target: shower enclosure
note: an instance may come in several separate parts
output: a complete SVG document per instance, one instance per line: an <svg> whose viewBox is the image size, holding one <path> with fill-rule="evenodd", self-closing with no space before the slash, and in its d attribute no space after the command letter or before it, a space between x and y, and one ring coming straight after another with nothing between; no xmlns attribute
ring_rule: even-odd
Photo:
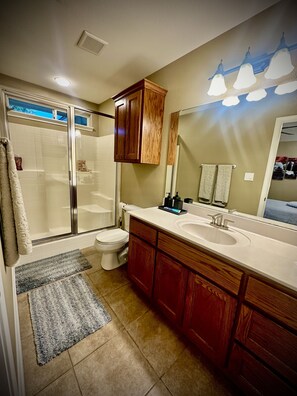
<svg viewBox="0 0 297 396"><path fill-rule="evenodd" d="M109 115L85 109L62 103L37 99L32 96L4 91L2 97L5 104L6 126L6 135L12 142L32 240L38 242L63 236L75 235L102 228L110 227L115 225L116 180L116 164L113 160L113 143L114 117Z"/></svg>

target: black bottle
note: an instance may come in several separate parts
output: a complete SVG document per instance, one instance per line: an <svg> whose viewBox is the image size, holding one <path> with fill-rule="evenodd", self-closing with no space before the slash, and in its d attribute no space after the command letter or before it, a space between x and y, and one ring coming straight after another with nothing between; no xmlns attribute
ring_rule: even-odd
<svg viewBox="0 0 297 396"><path fill-rule="evenodd" d="M177 209L180 209L181 210L183 206L183 202L178 194L178 192L176 192L176 194L173 198L173 207Z"/></svg>
<svg viewBox="0 0 297 396"><path fill-rule="evenodd" d="M168 194L166 198L165 196L164 202L164 206L167 207L171 208L173 204L173 200L170 193L171 192L167 193Z"/></svg>

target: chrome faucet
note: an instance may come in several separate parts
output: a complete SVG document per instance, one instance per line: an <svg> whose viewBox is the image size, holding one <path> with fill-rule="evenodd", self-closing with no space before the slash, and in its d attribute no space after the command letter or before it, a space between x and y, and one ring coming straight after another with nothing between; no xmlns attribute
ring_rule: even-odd
<svg viewBox="0 0 297 396"><path fill-rule="evenodd" d="M213 225L215 227L226 229L228 229L228 223L232 223L234 222L228 219L224 219L222 213L218 213L214 215L207 215L209 216L213 219L212 220L210 224L211 225Z"/></svg>

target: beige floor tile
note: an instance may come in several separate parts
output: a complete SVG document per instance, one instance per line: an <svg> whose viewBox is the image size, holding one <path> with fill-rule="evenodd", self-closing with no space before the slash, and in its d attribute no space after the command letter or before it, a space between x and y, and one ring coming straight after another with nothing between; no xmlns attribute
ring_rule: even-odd
<svg viewBox="0 0 297 396"><path fill-rule="evenodd" d="M51 396L55 395L60 396L79 396L81 395L77 381L73 369L71 369L59 378L53 382L38 394L37 396Z"/></svg>
<svg viewBox="0 0 297 396"><path fill-rule="evenodd" d="M191 396L195 395L210 396L227 396L236 395L235 390L220 373L215 370L208 362L191 348L187 348L180 356L177 360L165 374L162 378L162 380L173 396Z"/></svg>
<svg viewBox="0 0 297 396"><path fill-rule="evenodd" d="M106 295L105 298L116 314L121 321L125 326L131 322L137 319L150 309L147 303L132 285L128 284L123 286L111 293Z"/></svg>
<svg viewBox="0 0 297 396"><path fill-rule="evenodd" d="M92 266L92 268L86 270L85 272L88 274L95 272L99 270L103 270L100 263L101 263L101 254L99 253L95 253L89 255L85 257Z"/></svg>
<svg viewBox="0 0 297 396"><path fill-rule="evenodd" d="M75 365L79 362L85 358L109 340L120 332L124 330L124 328L122 324L102 296L100 300L109 314L111 315L111 321L100 329L93 333L88 336L76 344L68 350L72 361L73 365Z"/></svg>
<svg viewBox="0 0 297 396"><path fill-rule="evenodd" d="M149 311L135 321L130 323L127 327L129 333L144 355L148 360L160 378L167 370L173 364L180 354L185 348L185 344L179 335L168 326L156 312Z"/></svg>
<svg viewBox="0 0 297 396"><path fill-rule="evenodd" d="M171 396L171 394L165 386L161 380L156 384L155 384L153 388L148 392L146 396Z"/></svg>
<svg viewBox="0 0 297 396"><path fill-rule="evenodd" d="M85 256L92 255L96 253L97 253L97 249L93 246L89 246L91 247L85 247L87 248L80 249L80 252Z"/></svg>
<svg viewBox="0 0 297 396"><path fill-rule="evenodd" d="M27 293L23 293L21 298L18 298L18 309L19 317L20 329L21 339L25 339L26 338L33 333L32 328L30 314L29 301L28 303Z"/></svg>
<svg viewBox="0 0 297 396"><path fill-rule="evenodd" d="M158 380L152 369L136 347L126 332L122 332L98 349L77 365L74 367L81 391L84 396L93 396L97 395L112 396L118 395L123 396L141 396L146 394Z"/></svg>
<svg viewBox="0 0 297 396"><path fill-rule="evenodd" d="M43 366L38 366L36 358L35 346L33 340L33 334L22 340L23 357L25 380L26 396L34 395L70 369L72 367L69 355L67 351L64 352Z"/></svg>
<svg viewBox="0 0 297 396"><path fill-rule="evenodd" d="M108 294L122 286L130 282L127 275L126 265L118 268L111 271L100 270L95 272L88 275L94 285L98 291L100 295L104 296Z"/></svg>

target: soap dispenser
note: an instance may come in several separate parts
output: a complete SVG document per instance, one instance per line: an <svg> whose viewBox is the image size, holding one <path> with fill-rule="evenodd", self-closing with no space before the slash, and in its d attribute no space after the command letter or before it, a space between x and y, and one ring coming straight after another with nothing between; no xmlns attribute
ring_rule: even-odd
<svg viewBox="0 0 297 396"><path fill-rule="evenodd" d="M183 203L179 195L178 196L178 192L176 192L176 194L173 198L173 207L177 209L182 210L183 204Z"/></svg>
<svg viewBox="0 0 297 396"><path fill-rule="evenodd" d="M171 192L167 193L168 194L166 198L165 196L164 202L164 206L170 208L172 208L173 204L173 200L170 193Z"/></svg>

